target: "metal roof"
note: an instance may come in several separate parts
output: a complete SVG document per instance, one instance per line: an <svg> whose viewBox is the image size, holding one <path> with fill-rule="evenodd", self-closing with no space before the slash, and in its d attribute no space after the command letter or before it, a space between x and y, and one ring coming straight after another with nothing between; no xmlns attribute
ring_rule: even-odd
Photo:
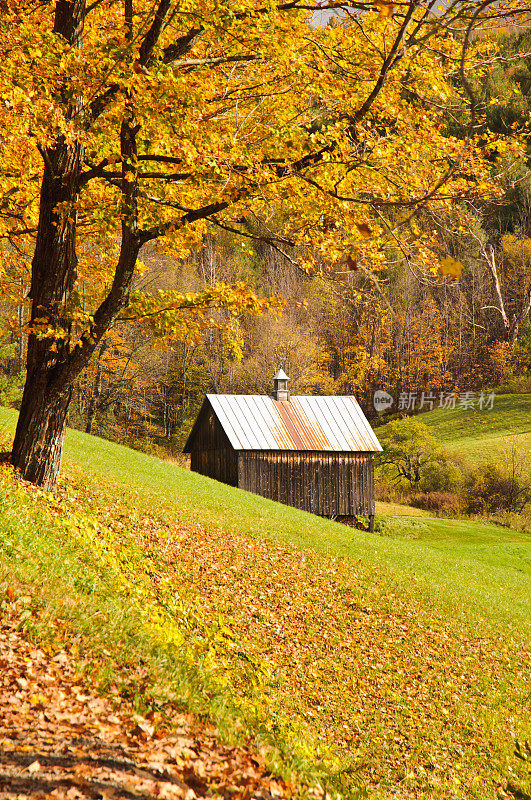
<svg viewBox="0 0 531 800"><path fill-rule="evenodd" d="M251 395L224 395L208 394L207 399L235 450L287 450L349 452L376 452L382 449L372 429L355 398L351 396L292 396L289 401L278 401L269 396ZM195 429L195 425L183 450L188 451Z"/></svg>

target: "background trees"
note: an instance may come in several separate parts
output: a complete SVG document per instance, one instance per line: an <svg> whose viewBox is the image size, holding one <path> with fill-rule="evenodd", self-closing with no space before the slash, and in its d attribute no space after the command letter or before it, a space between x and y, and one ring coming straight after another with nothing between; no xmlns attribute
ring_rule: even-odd
<svg viewBox="0 0 531 800"><path fill-rule="evenodd" d="M396 257L418 270L435 269L443 253L434 228L413 222L421 208L426 219L445 219L452 213L457 226L467 202L476 206L492 193L494 153L507 159L518 149L511 139L484 127L478 137L480 108L466 73L472 67L477 81L486 73L483 57L495 58L488 27L525 6L517 3L457 2L436 13L434 2L330 3L213 3L201 0L184 5L165 0L118 3L112 0L45 3L35 8L15 0L6 8L0 40L5 79L0 113L3 135L2 203L0 218L5 281L22 281L18 294L30 300L26 381L11 459L28 479L52 489L57 479L65 423L74 387L118 316L152 321L153 337L196 343L204 308L221 309L204 322L212 328L225 325L234 351L239 335L232 317L268 308L256 292L268 283L250 288L215 283L211 265L202 264L204 290L166 291L150 298L131 297L139 255L150 241L164 240L165 255L182 260L214 230L228 232L253 246L272 276L276 268L272 252L311 277L334 265L359 274L387 308L391 305L381 287L381 274ZM332 375L338 387L378 374L375 322L364 326L372 338L364 357L361 342L347 349L347 359ZM227 363L225 343L213 334L200 345L211 349L206 369L220 387L227 374L214 375L213 346L220 366ZM342 23L316 27L312 14L330 8L341 9ZM352 299L339 289L335 314L352 309ZM448 124L448 113L460 121L455 134ZM315 354L324 345L317 335Z"/></svg>

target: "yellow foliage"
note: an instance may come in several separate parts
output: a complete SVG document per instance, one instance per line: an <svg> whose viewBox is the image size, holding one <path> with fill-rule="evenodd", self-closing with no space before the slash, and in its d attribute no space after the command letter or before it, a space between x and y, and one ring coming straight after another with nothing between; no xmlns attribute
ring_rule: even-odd
<svg viewBox="0 0 531 800"><path fill-rule="evenodd" d="M379 12L379 16L382 18L388 18L392 17L395 11L395 4L386 0L376 0L376 7Z"/></svg>
<svg viewBox="0 0 531 800"><path fill-rule="evenodd" d="M386 0L365 3L355 26L347 20L334 26L314 27L311 12L274 3L191 1L183 5L162 32L147 66L137 50L151 21L152 4L146 0L135 2L133 44L127 40L122 3L95 4L85 20L83 48L72 47L53 31L53 17L45 3L26 15L24 0L17 0L3 12L0 45L3 72L0 99L1 162L0 189L0 238L15 237L20 250L30 252L39 219L39 183L44 165L41 153L59 140L74 144L84 153L79 200L62 204L57 224L77 226L79 260L75 290L83 300L83 312L68 308L79 326L97 308L112 282L117 260L116 246L128 217L130 196L138 207L137 227L147 238L164 238L171 253L180 259L199 246L210 222L239 227L233 220L281 215L287 236L301 255L301 263L311 272L356 250L358 262L378 268L385 263L385 244L398 238L427 268L433 261L432 240L410 222L412 209L428 202L435 213L443 213L465 195L481 199L501 191L493 178L490 158L495 151L510 160L522 147L516 139L490 134L487 142L472 139L467 143L446 133L444 104L462 101L447 75L461 56L461 43L448 29L432 27L419 2L410 22L419 32L387 69L386 54L402 41L400 5ZM13 298L13 286L22 274L26 292L30 269L4 265L0 290ZM135 118L135 153L122 154L122 121ZM488 55L494 46L485 39L471 42L465 67ZM176 40L188 36L191 19L198 32L184 54L167 57ZM255 300L237 291L229 302L233 310L259 310ZM462 268L458 261L442 260L441 271L456 278ZM450 163L460 163L460 170L439 181Z"/></svg>
<svg viewBox="0 0 531 800"><path fill-rule="evenodd" d="M442 275L446 275L451 277L457 280L460 276L463 269L463 264L456 260L451 257L446 257L440 261L439 266L439 270Z"/></svg>
<svg viewBox="0 0 531 800"><path fill-rule="evenodd" d="M505 234L501 240L501 247L503 252L513 263L522 265L529 268L531 264L531 238L518 237L512 234Z"/></svg>

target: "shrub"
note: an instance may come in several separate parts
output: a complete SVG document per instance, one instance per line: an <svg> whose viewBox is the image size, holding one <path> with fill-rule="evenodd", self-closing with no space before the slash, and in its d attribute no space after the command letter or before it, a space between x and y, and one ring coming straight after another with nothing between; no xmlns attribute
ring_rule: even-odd
<svg viewBox="0 0 531 800"><path fill-rule="evenodd" d="M406 504L409 502L409 492L403 488L396 486L396 484L388 482L379 472L375 483L375 499L380 502Z"/></svg>
<svg viewBox="0 0 531 800"><path fill-rule="evenodd" d="M15 356L16 347L12 344L3 344L0 340L0 405L6 406L17 407L22 397L23 386L25 379L25 373L12 372L12 362Z"/></svg>
<svg viewBox="0 0 531 800"><path fill-rule="evenodd" d="M467 476L464 491L465 508L467 513L478 514L491 513L502 511L521 513L531 501L531 481L514 470L505 469L497 464L489 463L480 466Z"/></svg>
<svg viewBox="0 0 531 800"><path fill-rule="evenodd" d="M413 506L437 513L442 513L454 515L460 514L462 510L463 504L461 497L455 492L441 491L432 491L426 493L413 495L410 502Z"/></svg>
<svg viewBox="0 0 531 800"><path fill-rule="evenodd" d="M525 514L506 511L500 511L493 514L489 515L489 521L504 527L530 534L531 534L531 517L529 513Z"/></svg>
<svg viewBox="0 0 531 800"><path fill-rule="evenodd" d="M443 494L454 493L462 488L463 482L463 476L457 463L452 456L442 449L433 453L433 459L426 464L422 471L419 487L421 491L430 494Z"/></svg>

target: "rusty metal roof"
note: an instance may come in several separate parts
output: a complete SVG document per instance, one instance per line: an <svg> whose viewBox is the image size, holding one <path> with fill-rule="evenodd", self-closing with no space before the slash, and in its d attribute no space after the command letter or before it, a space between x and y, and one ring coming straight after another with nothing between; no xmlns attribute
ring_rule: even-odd
<svg viewBox="0 0 531 800"><path fill-rule="evenodd" d="M224 395L208 394L207 397L234 450L287 450L353 452L376 452L382 449L372 429L355 398L351 396L292 396L289 401L278 401L269 396L249 395ZM184 449L187 450L192 433Z"/></svg>

